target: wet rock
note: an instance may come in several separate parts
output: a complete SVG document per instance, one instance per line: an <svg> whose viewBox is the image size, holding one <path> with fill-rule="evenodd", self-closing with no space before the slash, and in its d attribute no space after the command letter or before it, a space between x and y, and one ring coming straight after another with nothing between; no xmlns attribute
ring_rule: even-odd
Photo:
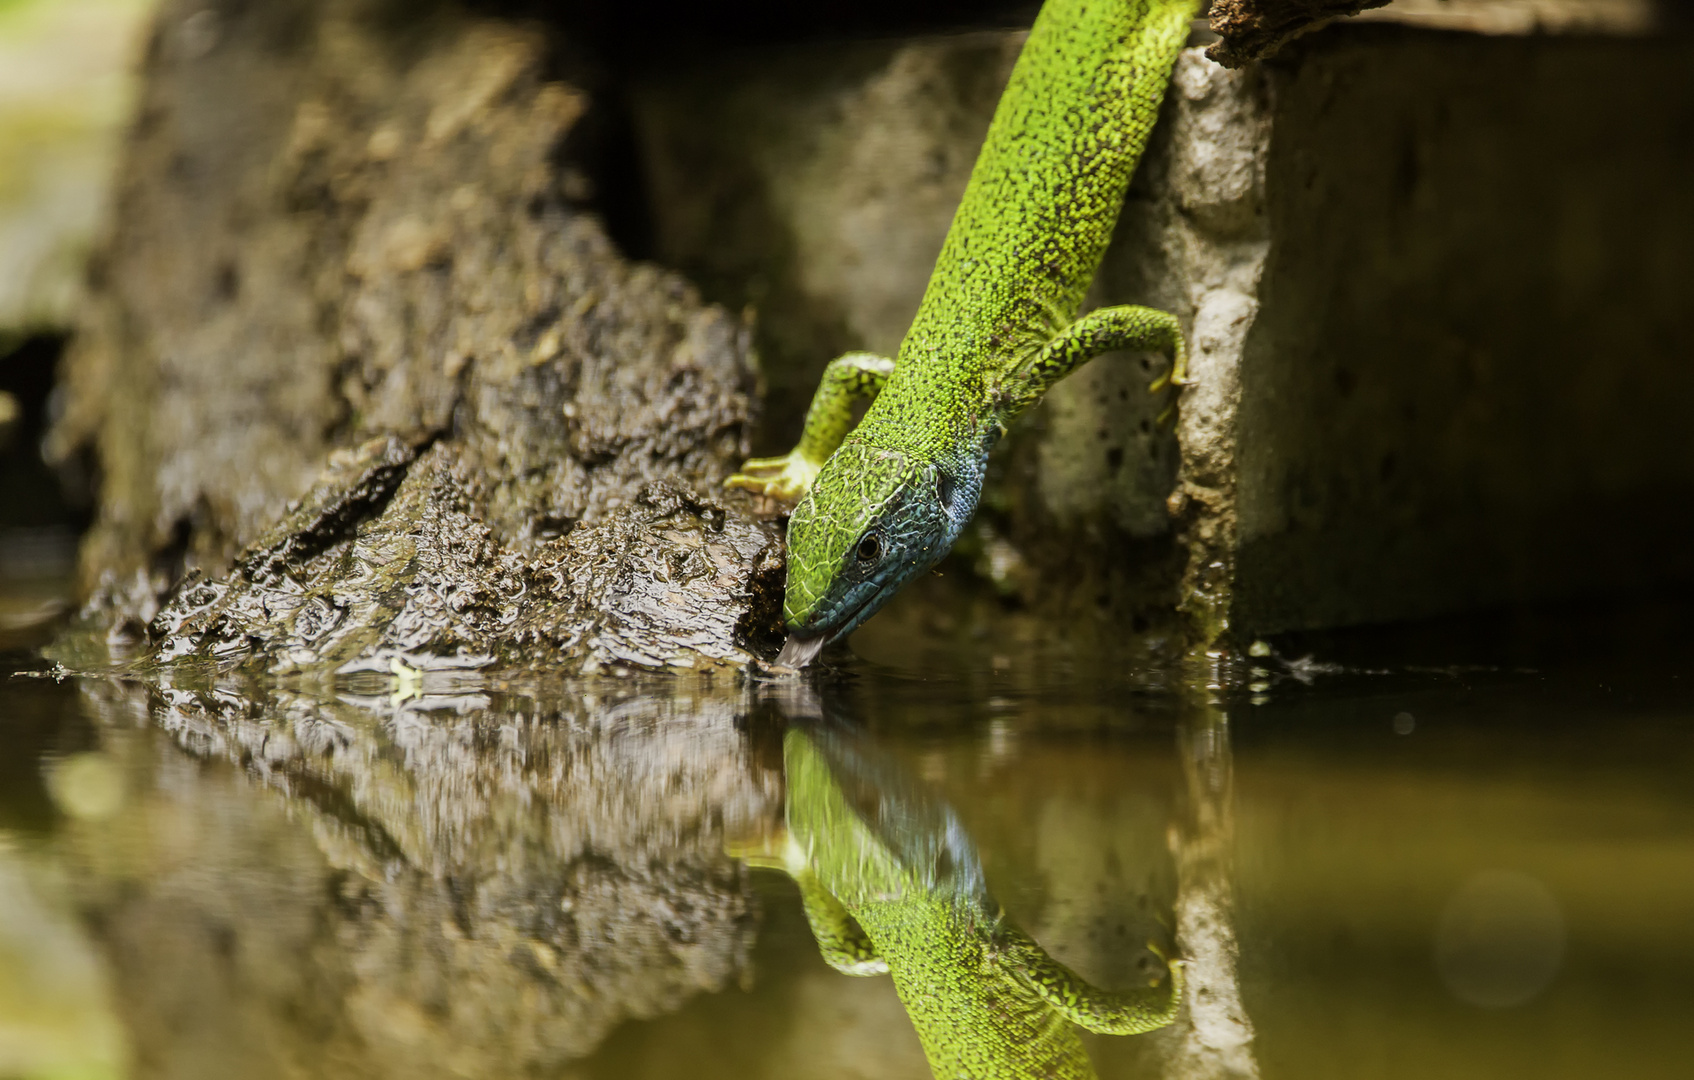
<svg viewBox="0 0 1694 1080"><path fill-rule="evenodd" d="M217 668L243 665L285 675L528 667L560 674L619 665L687 669L745 665L752 657L741 645L769 644L781 631L750 621L749 611L779 609L782 580L781 541L775 529L663 481L650 481L632 500L562 538L533 544L526 555L504 549L488 524L488 490L460 448L440 442L420 455L392 436L371 441L340 461L277 530L238 558L231 573L214 579L193 570L148 625L151 664L198 660Z"/></svg>
<svg viewBox="0 0 1694 1080"><path fill-rule="evenodd" d="M83 549L84 618L149 663L200 660L298 674L405 661L411 667L618 663L692 667L745 663L752 628L768 624L774 535L746 499L717 499L722 479L745 453L753 405L747 328L674 274L623 259L594 213L595 80L551 29L466 15L450 5L418 9L397 25L385 4L277 0L228 12L169 2L158 16L111 240L99 261L98 288L66 363L67 408L49 443L60 460L92 449L104 471L97 522Z"/></svg>

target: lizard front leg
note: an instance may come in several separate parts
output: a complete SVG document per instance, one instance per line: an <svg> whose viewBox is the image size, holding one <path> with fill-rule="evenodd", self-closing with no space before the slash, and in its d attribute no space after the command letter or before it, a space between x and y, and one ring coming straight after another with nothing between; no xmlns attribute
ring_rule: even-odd
<svg viewBox="0 0 1694 1080"><path fill-rule="evenodd" d="M801 438L794 450L780 457L748 459L739 472L724 481L727 487L741 488L785 500L797 500L807 493L821 468L852 428L852 410L857 401L875 399L894 369L894 360L871 353L855 352L842 355L828 364L807 413Z"/></svg>
<svg viewBox="0 0 1694 1080"><path fill-rule="evenodd" d="M1058 381L1095 356L1114 350L1143 350L1163 352L1170 358L1170 367L1148 386L1153 393L1170 386L1188 385L1186 344L1176 315L1142 306L1127 305L1100 309L1083 316L1045 344L1016 369L1005 391L1010 413L1020 412L1036 403Z"/></svg>
<svg viewBox="0 0 1694 1080"><path fill-rule="evenodd" d="M736 844L726 844L725 853L744 862L751 867L783 871L798 884L806 917L823 959L834 969L848 975L867 976L887 973L887 964L877 955L873 941L848 910L819 880L808 864L806 853L784 827L774 833Z"/></svg>
<svg viewBox="0 0 1694 1080"><path fill-rule="evenodd" d="M888 973L888 965L877 954L874 944L864 929L840 901L823 886L808 869L792 874L800 889L804 911L823 959L835 970L852 976L868 976Z"/></svg>
<svg viewBox="0 0 1694 1080"><path fill-rule="evenodd" d="M1168 961L1169 983L1119 992L1100 990L1047 954L1038 943L1019 930L1009 930L1005 958L1020 981L1065 1018L1092 1032L1107 1034L1141 1034L1171 1024L1180 1009L1185 981L1185 962L1179 959Z"/></svg>

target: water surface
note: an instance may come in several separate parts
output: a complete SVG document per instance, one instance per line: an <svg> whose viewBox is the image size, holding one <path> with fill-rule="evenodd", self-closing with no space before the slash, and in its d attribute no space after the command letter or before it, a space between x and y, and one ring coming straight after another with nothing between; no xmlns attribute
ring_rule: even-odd
<svg viewBox="0 0 1694 1080"><path fill-rule="evenodd" d="M0 686L0 1077L556 1076L560 1077L927 1077L923 1044L890 975L846 976L825 963L781 851L802 792L789 778L801 737L833 748L823 783L857 813L857 860L891 859L949 903L995 912L1098 989L1144 988L1164 972L1158 951L1190 960L1189 1004L1175 1025L1147 1036L1080 1035L1098 1076L1565 1077L1686 1075L1683 1030L1694 999L1694 700L1674 624L1634 616L1484 623L1282 645L1282 659L1168 669L992 640L952 647L891 633L862 635L856 657L804 681L605 680L509 687L268 687L45 678L24 650L7 654L10 669L34 671Z"/></svg>

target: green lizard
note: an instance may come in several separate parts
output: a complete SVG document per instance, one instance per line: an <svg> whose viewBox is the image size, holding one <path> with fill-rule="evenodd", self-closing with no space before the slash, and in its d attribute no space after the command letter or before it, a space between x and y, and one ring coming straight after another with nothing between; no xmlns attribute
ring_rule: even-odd
<svg viewBox="0 0 1694 1080"><path fill-rule="evenodd" d="M1049 956L1035 941L1012 924L988 892L975 851L951 809L922 793L833 733L792 727L785 734L786 835L765 849L736 851L752 865L785 870L799 885L805 913L826 963L848 975L890 974L937 1078L1083 1078L1095 1075L1073 1023L1097 1032L1125 1035L1150 1031L1171 1023L1181 1005L1183 961L1170 961L1170 978L1157 985L1121 993L1101 991Z"/></svg>
<svg viewBox="0 0 1694 1080"><path fill-rule="evenodd" d="M1139 306L1109 307L1075 318L1106 248L1194 11L1194 0L1047 0L1019 56L912 326L895 359L851 352L828 364L795 449L783 457L750 460L726 483L785 499L800 498L788 525L789 568L783 609L789 636L777 663L801 668L827 643L855 629L905 584L941 560L976 510L989 452L1013 418L1037 402L1054 383L1099 353L1120 349L1164 351L1172 364L1151 390L1186 382L1186 349L1176 316ZM875 398L858 427L852 427L851 408L864 398Z"/></svg>

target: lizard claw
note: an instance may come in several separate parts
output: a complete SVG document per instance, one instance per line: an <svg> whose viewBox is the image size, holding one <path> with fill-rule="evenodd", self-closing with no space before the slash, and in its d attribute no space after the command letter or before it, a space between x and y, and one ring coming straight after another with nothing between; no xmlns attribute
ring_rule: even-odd
<svg viewBox="0 0 1694 1080"><path fill-rule="evenodd" d="M1150 393L1156 393L1168 387L1182 388L1193 384L1194 380L1189 377L1186 351L1183 343L1179 340L1172 356L1170 366L1150 383L1148 388Z"/></svg>
<svg viewBox="0 0 1694 1080"><path fill-rule="evenodd" d="M798 500L808 492L821 467L795 451L781 457L748 459L742 466L742 470L726 479L725 487L747 490L762 495L788 501Z"/></svg>
<svg viewBox="0 0 1694 1080"><path fill-rule="evenodd" d="M1185 351L1179 346L1173 357L1170 367L1158 376L1149 386L1149 392L1156 393L1168 387L1172 387L1178 390L1192 384L1194 380L1187 377L1187 363ZM1174 421L1177 409L1177 399L1173 398L1170 403L1159 415L1156 420L1157 429L1164 430Z"/></svg>
<svg viewBox="0 0 1694 1080"><path fill-rule="evenodd" d="M1185 364L1174 365L1163 372L1149 384L1148 389L1150 393L1157 393L1168 387L1182 388L1192 385L1197 381L1187 376Z"/></svg>

